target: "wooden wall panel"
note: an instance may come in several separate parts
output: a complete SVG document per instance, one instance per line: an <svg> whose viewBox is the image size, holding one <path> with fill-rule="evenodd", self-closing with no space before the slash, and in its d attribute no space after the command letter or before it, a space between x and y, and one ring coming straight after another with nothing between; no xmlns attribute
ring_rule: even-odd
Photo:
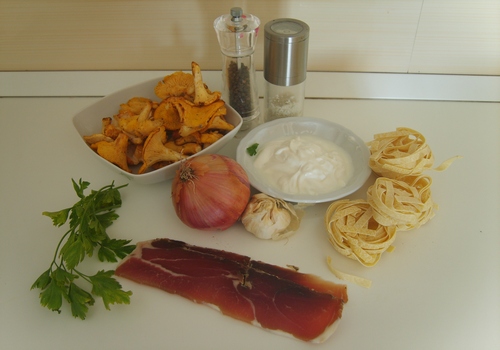
<svg viewBox="0 0 500 350"><path fill-rule="evenodd" d="M491 75L500 75L500 1L496 0L425 0L423 7L409 71L415 73L463 73Z"/></svg>
<svg viewBox="0 0 500 350"><path fill-rule="evenodd" d="M292 17L306 21L311 27L308 69L312 71L472 74L500 75L500 2L496 0L265 0L242 1L215 0L0 0L0 71L72 70L164 70L189 69L191 60L195 60L205 69L220 69L221 62L218 44L212 24L216 17L229 11L232 6L240 6L261 19L263 25L273 18ZM263 39L262 33L259 37L255 56L257 69L262 69Z"/></svg>
<svg viewBox="0 0 500 350"><path fill-rule="evenodd" d="M292 11L291 15L303 18L311 27L310 50L309 60L312 70L329 71L360 71L383 72L407 72L414 40L417 29L422 0L396 1L323 1L304 1Z"/></svg>

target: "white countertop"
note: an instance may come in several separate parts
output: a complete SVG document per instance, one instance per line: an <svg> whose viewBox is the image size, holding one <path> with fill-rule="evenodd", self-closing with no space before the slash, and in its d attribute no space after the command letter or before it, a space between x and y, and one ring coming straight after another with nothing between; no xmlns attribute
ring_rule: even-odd
<svg viewBox="0 0 500 350"><path fill-rule="evenodd" d="M455 155L464 156L444 172L428 172L433 177L432 194L439 207L436 216L421 228L397 234L394 253L386 253L375 267L367 268L340 255L329 245L323 219L327 203L308 208L299 231L287 241L270 242L257 239L237 224L226 231L210 233L189 229L177 219L170 201L170 181L152 185L130 184L122 190L123 205L118 211L120 217L107 231L114 237L138 241L161 237L180 239L188 243L232 251L281 266L291 264L299 267L301 272L312 273L332 281L348 284L349 300L336 333L325 344L313 345L273 334L221 315L213 310L161 291L120 279L124 288L134 292L130 305L112 305L108 312L98 298L85 321L75 320L65 306L60 315L40 306L37 291L30 289L31 284L48 266L57 243L65 230L53 226L50 219L41 215L42 211L53 211L71 206L77 201L70 178L88 180L94 190L111 183L122 184L130 181L100 163L85 149L72 125L72 117L82 109L99 100L101 95L126 86L119 78L102 89L104 79L118 72L89 72L79 88L74 83L75 72L41 73L43 80L33 79L24 91L20 82L38 75L33 73L0 73L0 148L2 163L0 187L0 349L159 349L309 349L478 349L500 349L500 337L500 98L498 78L420 76L344 74L342 86L326 96L322 93L310 94L305 104L305 115L328 119L346 126L368 142L375 133L391 131L400 126L416 129L425 136L435 155L436 165ZM329 271L324 260L330 255L338 269L373 280L370 290L337 280ZM338 75L317 73L307 80L311 91L325 91ZM439 98L428 98L425 91L411 96L422 79L440 83ZM150 79L154 72L124 72L122 78L128 85ZM382 97L361 84L367 81L376 85L388 81ZM234 157L239 135L221 152ZM372 176L364 187L348 198L365 198L366 188L374 181ZM218 73L208 72L207 81L217 81ZM59 85L62 80L69 84L66 90ZM114 268L113 264L103 264L99 268ZM57 93L70 89L70 94Z"/></svg>

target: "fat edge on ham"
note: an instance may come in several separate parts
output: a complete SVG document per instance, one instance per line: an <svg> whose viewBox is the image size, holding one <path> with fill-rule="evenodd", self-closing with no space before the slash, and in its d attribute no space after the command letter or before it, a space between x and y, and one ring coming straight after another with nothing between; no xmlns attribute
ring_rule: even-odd
<svg viewBox="0 0 500 350"><path fill-rule="evenodd" d="M301 273L289 268L284 268L253 260L246 256L221 250L194 246L180 241L165 239L156 239L137 243L136 249L117 266L114 275L126 278L138 283L158 288L170 293L179 295L197 303L207 304L228 316L277 333L290 336L309 342L320 343L328 339L335 330L342 315L343 306L348 300L346 286L324 280L314 275Z"/></svg>

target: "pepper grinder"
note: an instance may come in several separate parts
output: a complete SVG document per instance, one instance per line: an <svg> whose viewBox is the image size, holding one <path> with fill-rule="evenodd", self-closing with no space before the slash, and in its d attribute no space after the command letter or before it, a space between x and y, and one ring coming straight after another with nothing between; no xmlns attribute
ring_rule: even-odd
<svg viewBox="0 0 500 350"><path fill-rule="evenodd" d="M278 118L302 116L305 96L305 84L307 69L309 26L305 23L299 20L288 18L271 20L265 26L264 59L264 65L265 91L264 95L265 121L270 121Z"/></svg>
<svg viewBox="0 0 500 350"><path fill-rule="evenodd" d="M222 76L223 78L223 98L240 114L243 119L243 123L240 130L246 130L256 125L259 121L260 110L253 55L255 48L260 22L259 18L250 14L243 14L243 10L239 7L232 7L229 14L218 17L214 22L214 28L216 32L222 54L223 62Z"/></svg>

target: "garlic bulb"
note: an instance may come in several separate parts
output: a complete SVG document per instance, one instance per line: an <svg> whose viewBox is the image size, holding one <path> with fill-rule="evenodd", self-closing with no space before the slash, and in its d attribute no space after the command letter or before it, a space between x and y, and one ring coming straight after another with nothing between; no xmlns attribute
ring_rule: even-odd
<svg viewBox="0 0 500 350"><path fill-rule="evenodd" d="M246 230L252 233L257 237L263 239L269 239L278 240L291 236L299 227L302 214L302 211L296 211L292 205L280 199L274 198L263 193L259 193L252 196L245 210L242 215L241 220Z"/></svg>

